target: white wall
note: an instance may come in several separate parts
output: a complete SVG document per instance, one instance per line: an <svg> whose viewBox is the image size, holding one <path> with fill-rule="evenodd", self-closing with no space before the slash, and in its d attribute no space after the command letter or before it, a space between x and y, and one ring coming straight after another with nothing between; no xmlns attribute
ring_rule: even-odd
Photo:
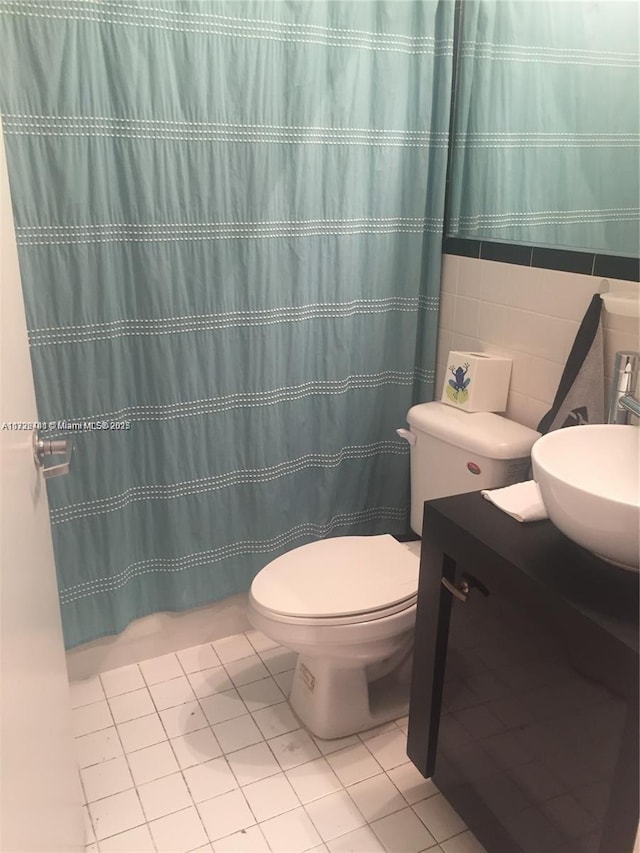
<svg viewBox="0 0 640 853"><path fill-rule="evenodd" d="M510 418L533 428L550 407L576 333L592 296L603 280L596 277L450 255L443 255L441 306L437 363L436 399L440 396L447 366L448 351L454 350L486 352L510 356L513 360L511 384L506 415ZM613 316L605 313L605 373L608 378L612 375L616 351L624 349L640 350L640 326L637 319ZM610 290L626 290L640 295L639 283L609 279Z"/></svg>

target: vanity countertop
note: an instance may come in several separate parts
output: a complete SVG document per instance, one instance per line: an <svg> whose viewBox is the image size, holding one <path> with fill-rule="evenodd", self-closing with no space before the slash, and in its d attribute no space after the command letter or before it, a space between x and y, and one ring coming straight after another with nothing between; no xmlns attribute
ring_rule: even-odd
<svg viewBox="0 0 640 853"><path fill-rule="evenodd" d="M478 549L490 549L497 568L502 576L510 576L516 583L520 574L530 591L537 591L541 601L573 610L596 629L605 633L637 656L640 649L639 624L639 604L640 574L617 567L590 553L570 540L548 520L520 523L475 492L425 502L424 530L428 532L423 541L431 547L437 546L471 572L476 559L488 559L488 554L480 556Z"/></svg>

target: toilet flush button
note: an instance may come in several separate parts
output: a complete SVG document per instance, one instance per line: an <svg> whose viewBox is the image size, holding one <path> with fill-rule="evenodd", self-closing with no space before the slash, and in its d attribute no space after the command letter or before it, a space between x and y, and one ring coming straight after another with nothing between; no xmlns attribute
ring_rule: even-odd
<svg viewBox="0 0 640 853"><path fill-rule="evenodd" d="M481 469L478 464L472 461L468 461L470 462L467 462L467 468L470 472L471 473L475 475L479 475L481 473Z"/></svg>

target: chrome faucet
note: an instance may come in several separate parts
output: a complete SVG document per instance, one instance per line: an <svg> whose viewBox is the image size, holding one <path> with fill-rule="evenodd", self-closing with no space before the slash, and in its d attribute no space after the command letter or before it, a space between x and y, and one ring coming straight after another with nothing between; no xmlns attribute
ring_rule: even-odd
<svg viewBox="0 0 640 853"><path fill-rule="evenodd" d="M619 398L618 405L627 411L640 418L640 401L630 394L628 394Z"/></svg>
<svg viewBox="0 0 640 853"><path fill-rule="evenodd" d="M607 420L608 424L628 424L630 414L640 416L638 400L633 395L638 386L638 378L640 374L640 353L628 351L617 352Z"/></svg>

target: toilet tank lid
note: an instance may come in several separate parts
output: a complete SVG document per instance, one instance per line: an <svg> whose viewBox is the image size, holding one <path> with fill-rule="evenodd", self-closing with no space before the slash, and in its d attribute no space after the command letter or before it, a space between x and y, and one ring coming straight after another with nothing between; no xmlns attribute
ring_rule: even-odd
<svg viewBox="0 0 640 853"><path fill-rule="evenodd" d="M273 560L262 569L251 584L251 595L260 606L282 615L305 617L349 616L383 609L411 598L417 593L419 564L419 557L388 534L371 536L338 537L310 543L294 549Z"/></svg>
<svg viewBox="0 0 640 853"><path fill-rule="evenodd" d="M541 436L537 431L491 412L468 413L439 402L431 402L413 406L407 414L407 420L413 431L426 433L460 448L493 459L515 459L529 456L533 444Z"/></svg>

